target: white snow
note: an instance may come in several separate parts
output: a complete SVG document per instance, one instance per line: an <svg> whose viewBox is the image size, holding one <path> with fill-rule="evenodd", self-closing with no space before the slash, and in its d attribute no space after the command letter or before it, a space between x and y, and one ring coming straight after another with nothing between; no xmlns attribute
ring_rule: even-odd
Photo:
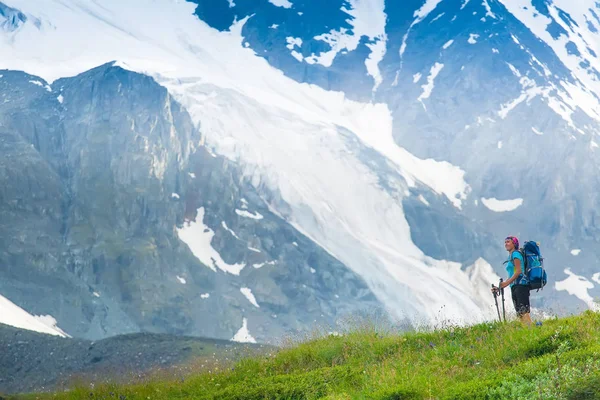
<svg viewBox="0 0 600 400"><path fill-rule="evenodd" d="M472 32L469 36L468 43L472 44L476 44L477 43L477 39L481 36L478 34L472 34Z"/></svg>
<svg viewBox="0 0 600 400"><path fill-rule="evenodd" d="M317 63L329 68L338 54L356 50L362 38L366 36L369 40L367 47L372 51L365 62L368 74L375 80L373 88L374 92L383 80L378 65L386 53L387 37L385 29L386 19L384 0L347 0L341 10L351 16L345 21L352 26L351 30L344 28L337 30L332 29L328 32L315 36L314 39L324 42L331 46L331 50L307 57L303 60L311 65Z"/></svg>
<svg viewBox="0 0 600 400"><path fill-rule="evenodd" d="M427 206L430 206L430 203L425 199L423 195L419 195L418 198L421 202Z"/></svg>
<svg viewBox="0 0 600 400"><path fill-rule="evenodd" d="M195 173L188 173L189 176L193 179L197 178L196 177Z"/></svg>
<svg viewBox="0 0 600 400"><path fill-rule="evenodd" d="M240 240L240 239L236 233L234 231L229 228L225 221L222 221L222 227L227 231L233 235L236 239Z"/></svg>
<svg viewBox="0 0 600 400"><path fill-rule="evenodd" d="M248 247L248 249L252 251L257 253L261 253L262 252L258 249L252 247Z"/></svg>
<svg viewBox="0 0 600 400"><path fill-rule="evenodd" d="M293 242L292 244L297 247L298 247L298 243L297 242Z"/></svg>
<svg viewBox="0 0 600 400"><path fill-rule="evenodd" d="M22 329L63 337L70 337L57 326L57 322L51 315L37 316L33 316L23 309L13 303L8 299L0 295L0 323Z"/></svg>
<svg viewBox="0 0 600 400"><path fill-rule="evenodd" d="M435 79L444 67L444 64L436 62L430 69L430 73L427 79L427 83L422 86L423 91L418 99L422 104L425 99L429 98L434 88L434 83Z"/></svg>
<svg viewBox="0 0 600 400"><path fill-rule="evenodd" d="M276 6L286 8L290 8L294 5L288 0L269 0L270 3Z"/></svg>
<svg viewBox="0 0 600 400"><path fill-rule="evenodd" d="M180 195L177 193L173 193L172 192L171 197L175 199L180 199Z"/></svg>
<svg viewBox="0 0 600 400"><path fill-rule="evenodd" d="M64 100L64 98L62 94L58 96L57 99L59 102L59 103L63 104Z"/></svg>
<svg viewBox="0 0 600 400"><path fill-rule="evenodd" d="M502 141L498 141L497 145L498 149L502 149L503 146L503 142Z"/></svg>
<svg viewBox="0 0 600 400"><path fill-rule="evenodd" d="M494 48L492 50L493 53L497 54L501 53L500 52L498 49Z"/></svg>
<svg viewBox="0 0 600 400"><path fill-rule="evenodd" d="M247 324L247 318L243 318L243 321L242 326L239 330L231 340L236 342L247 343L256 343L256 340L250 335Z"/></svg>
<svg viewBox="0 0 600 400"><path fill-rule="evenodd" d="M293 50L297 45L297 47L301 47L303 42L301 38L287 37L286 39L287 43L288 43L286 47L291 50Z"/></svg>
<svg viewBox="0 0 600 400"><path fill-rule="evenodd" d="M260 220L264 218L259 212L251 213L246 210L242 210L236 209L235 212L240 216L247 218L258 220Z"/></svg>
<svg viewBox="0 0 600 400"><path fill-rule="evenodd" d="M417 73L413 75L413 81L414 83L418 83L420 80L422 76L422 74L421 73Z"/></svg>
<svg viewBox="0 0 600 400"><path fill-rule="evenodd" d="M486 9L486 17L490 17L494 19L497 19L495 14L493 13L489 4L487 0L483 0L482 6L483 5Z"/></svg>
<svg viewBox="0 0 600 400"><path fill-rule="evenodd" d="M523 199L519 198L510 200L499 200L495 198L481 198L482 203L490 210L496 212L506 212L513 211L519 207L523 204Z"/></svg>
<svg viewBox="0 0 600 400"><path fill-rule="evenodd" d="M275 265L276 263L276 261L269 261L271 262L266 262L254 264L252 265L255 269L259 269L266 265Z"/></svg>
<svg viewBox="0 0 600 400"><path fill-rule="evenodd" d="M543 135L543 133L534 127L532 127L532 131L536 134L539 135Z"/></svg>
<svg viewBox="0 0 600 400"><path fill-rule="evenodd" d="M577 256L581 253L581 249L573 249L572 251L571 249L571 253L573 256Z"/></svg>
<svg viewBox="0 0 600 400"><path fill-rule="evenodd" d="M316 270L315 269L311 267L310 270L311 273L314 274L316 273Z"/></svg>
<svg viewBox="0 0 600 400"><path fill-rule="evenodd" d="M29 80L29 83L31 83L38 86L43 87L44 87L44 84L38 80Z"/></svg>
<svg viewBox="0 0 600 400"><path fill-rule="evenodd" d="M443 49L446 49L450 47L454 42L454 40L450 40L443 45Z"/></svg>
<svg viewBox="0 0 600 400"><path fill-rule="evenodd" d="M180 239L187 244L194 255L205 265L216 272L218 268L223 271L235 275L239 275L241 270L246 266L242 263L228 264L223 260L221 256L211 245L212 238L214 237L214 232L207 226L203 222L205 210L202 207L197 210L197 215L194 221L186 221L181 229L177 227L177 232Z"/></svg>
<svg viewBox="0 0 600 400"><path fill-rule="evenodd" d="M207 299L211 296L210 295L209 293L204 293L203 295L202 293L200 297L203 299Z"/></svg>
<svg viewBox="0 0 600 400"><path fill-rule="evenodd" d="M508 65L514 75L520 78L522 76L520 72L518 71L516 67L515 67L511 64L507 62L506 64Z"/></svg>
<svg viewBox="0 0 600 400"><path fill-rule="evenodd" d="M597 148L600 147L593 139L590 143L590 146L593 150L593 148Z"/></svg>
<svg viewBox="0 0 600 400"><path fill-rule="evenodd" d="M588 292L589 290L594 288L594 284L586 278L582 276L579 276L573 273L569 267L563 271L569 277L561 281L557 281L554 288L558 291L565 291L581 300L587 305L589 309L596 311L600 311L600 306L595 302L593 298Z"/></svg>
<svg viewBox="0 0 600 400"><path fill-rule="evenodd" d="M465 8L466 6L470 1L471 0L463 0L463 2L460 9L461 9L461 10Z"/></svg>
<svg viewBox="0 0 600 400"><path fill-rule="evenodd" d="M441 13L431 20L430 24L442 18L445 14L445 12L443 12Z"/></svg>
<svg viewBox="0 0 600 400"><path fill-rule="evenodd" d="M280 26L277 24L273 24L269 27L272 29L276 29Z"/></svg>
<svg viewBox="0 0 600 400"><path fill-rule="evenodd" d="M250 289L246 287L242 287L241 289L240 287L240 291L255 307L260 308L259 304L257 302L255 297Z"/></svg>
<svg viewBox="0 0 600 400"><path fill-rule="evenodd" d="M101 295L97 292L93 292L93 296L97 297L98 299L100 296Z"/></svg>
<svg viewBox="0 0 600 400"><path fill-rule="evenodd" d="M599 273L596 273L592 276L592 280L599 284L600 284L600 271Z"/></svg>
<svg viewBox="0 0 600 400"><path fill-rule="evenodd" d="M344 94L293 81L243 45L241 31L247 19L237 21L228 32L218 32L196 18L194 4L187 2L128 0L104 0L101 5L91 0L49 0L33 3L28 0L4 0L25 12L42 16L45 22L41 29L25 23L10 42L0 41L0 68L20 69L51 82L61 77L71 76L113 60L120 60L121 67L148 74L166 88L189 112L195 125L201 126L208 146L218 154L239 164L244 175L259 192L273 193L267 205L361 277L395 317L425 320L433 319L444 304L448 318L463 321L478 320L489 301L489 284L482 298L461 265L427 257L412 241L402 202L410 187L422 184L443 195L458 209L471 190L464 178L464 171L446 162L419 159L395 143L392 136L393 119L385 104L357 102L347 99ZM214 233L204 225L202 208L194 221L188 221L178 233L198 258L211 268L240 270L244 265L227 266L209 243ZM347 134L396 168L397 177L390 177L393 189L382 188L377 169L360 159L347 139ZM428 0L415 15L416 20L424 18L440 1ZM364 21L385 21L378 11L375 16L360 14ZM373 0L372 4L383 7L383 1Z"/></svg>
<svg viewBox="0 0 600 400"><path fill-rule="evenodd" d="M177 280L182 284L186 284L186 282L185 278L178 276L176 276Z"/></svg>

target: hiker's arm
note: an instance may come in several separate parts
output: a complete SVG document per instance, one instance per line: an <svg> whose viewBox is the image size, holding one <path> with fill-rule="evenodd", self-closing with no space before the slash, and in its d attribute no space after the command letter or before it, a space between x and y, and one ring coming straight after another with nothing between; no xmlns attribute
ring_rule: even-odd
<svg viewBox="0 0 600 400"><path fill-rule="evenodd" d="M506 287L508 286L518 278L521 273L521 261L518 257L513 259L514 267L515 267L513 276L508 279L507 281L503 282L503 286Z"/></svg>

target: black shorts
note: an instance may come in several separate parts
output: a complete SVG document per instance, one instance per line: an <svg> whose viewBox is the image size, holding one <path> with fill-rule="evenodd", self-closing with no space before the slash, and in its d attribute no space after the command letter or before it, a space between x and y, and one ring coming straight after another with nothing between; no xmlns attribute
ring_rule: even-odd
<svg viewBox="0 0 600 400"><path fill-rule="evenodd" d="M529 286L523 285L515 285L511 287L512 298L515 308L515 310L519 316L530 312L530 290Z"/></svg>

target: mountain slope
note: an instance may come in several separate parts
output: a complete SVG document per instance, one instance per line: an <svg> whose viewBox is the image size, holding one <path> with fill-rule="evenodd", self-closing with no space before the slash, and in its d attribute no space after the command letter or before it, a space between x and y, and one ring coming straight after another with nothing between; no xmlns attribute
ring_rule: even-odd
<svg viewBox="0 0 600 400"><path fill-rule="evenodd" d="M581 21L592 20L596 7L591 1L583 8L549 1L526 5L545 21L557 40L549 39L519 8L527 2L417 0L400 4L375 0L330 2L324 11L320 1L296 1L279 4L263 1L171 2L107 1L101 6L89 0L51 1L36 5L20 0L4 1L29 19L16 30L5 33L0 50L9 55L0 66L40 75L50 83L117 59L117 66L149 75L189 112L192 125L200 127L206 147L239 167L239 178L251 183L257 202L288 223L361 278L394 317L415 320L445 318L467 321L491 318L489 285L503 275L502 238L509 233L542 241L552 281L548 290L534 296L534 306L574 308L591 305L596 251L596 195L586 190L598 184L595 172L598 158L592 137L597 130L594 84L586 75L595 68L593 29ZM186 207L187 223L177 236L185 242L189 230L203 231L204 217L213 218L205 203ZM207 266L215 271L236 271L242 267L234 257ZM564 55L555 42L563 43L568 36L580 52ZM241 199L228 207L258 218L256 208L241 209ZM564 269L571 266L583 284L575 287ZM201 262L210 264L212 250L194 252ZM307 284L301 279L289 283L293 291ZM556 295L566 289L579 299ZM576 16L571 18L556 7L563 7ZM56 51L58 45L71 49L69 53ZM572 62L573 57L582 58L578 68ZM583 249L577 259L570 250ZM583 39L591 50L583 50Z"/></svg>
<svg viewBox="0 0 600 400"><path fill-rule="evenodd" d="M589 312L570 318L546 320L542 326L525 329L517 322L505 324L482 324L474 326L428 332L397 334L380 329L365 329L340 336L331 335L284 349L269 357L252 358L238 363L233 367L210 372L200 371L184 380L168 377L161 377L144 384L85 386L75 387L72 391L39 396L39 398L76 399L87 397L123 396L129 399L145 399L160 396L194 399L330 398L409 399L528 399L597 399L600 388L598 330L600 322L598 313Z"/></svg>
<svg viewBox="0 0 600 400"><path fill-rule="evenodd" d="M382 307L362 280L268 209L253 187L242 180L238 168L200 145L201 137L187 113L165 90L148 77L115 67L111 63L50 85L36 77L17 72L2 71L0 81L4 101L0 108L0 141L4 144L2 161L3 195L1 236L3 240L0 293L33 314L54 316L61 328L72 336L95 339L135 331L163 332L248 341L270 341L286 332L306 330L313 322L332 327L345 314Z"/></svg>

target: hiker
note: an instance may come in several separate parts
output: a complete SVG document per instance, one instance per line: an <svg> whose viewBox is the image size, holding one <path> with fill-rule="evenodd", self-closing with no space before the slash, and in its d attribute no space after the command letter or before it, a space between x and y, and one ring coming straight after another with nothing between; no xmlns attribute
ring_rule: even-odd
<svg viewBox="0 0 600 400"><path fill-rule="evenodd" d="M505 239L505 248L509 254L508 260L505 262L509 279L500 283L499 287L495 287L491 290L497 294L498 291L510 286L511 288L512 300L517 314L522 323L528 325L532 324L530 313L530 285L524 273L524 261L523 256L519 250L519 241L515 236L510 236Z"/></svg>

